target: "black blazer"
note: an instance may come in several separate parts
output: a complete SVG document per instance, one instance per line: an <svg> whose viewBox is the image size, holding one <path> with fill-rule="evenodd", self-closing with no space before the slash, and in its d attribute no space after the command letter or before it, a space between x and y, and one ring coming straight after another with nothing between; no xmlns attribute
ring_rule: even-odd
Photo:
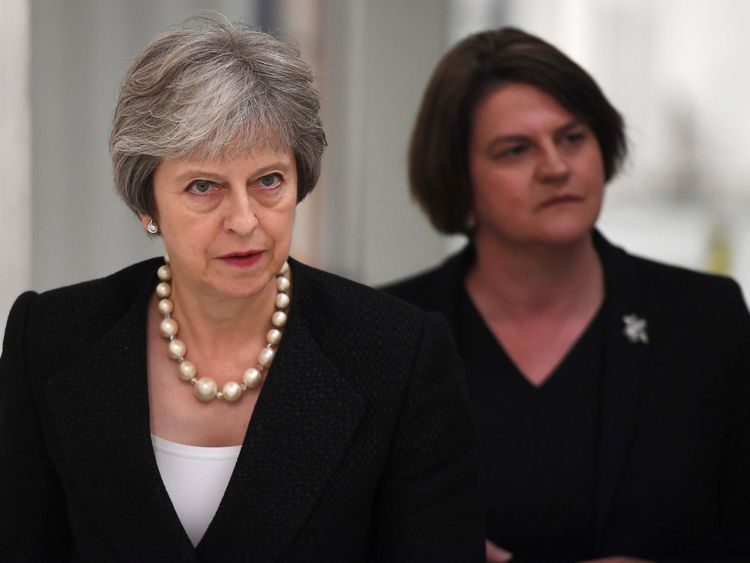
<svg viewBox="0 0 750 563"><path fill-rule="evenodd" d="M259 398L235 468L220 507L202 540L194 550L181 526L161 480L151 444L146 369L146 305L155 285L158 259L135 265L106 278L40 294L27 292L16 301L9 317L0 369L0 561L62 560L101 561L483 561L483 532L476 474L476 436L462 383L460 363L447 327L438 314L428 315L389 296L292 261L293 292L288 323L276 357Z"/></svg>
<svg viewBox="0 0 750 563"><path fill-rule="evenodd" d="M606 290L606 352L601 409L600 450L596 491L595 556L622 554L666 560L696 560L715 561L735 555L737 561L750 561L750 316L737 284L730 279L693 272L632 256L595 233L594 242L604 267ZM424 309L442 312L452 328L457 326L459 298L465 277L475 258L471 245L437 268L385 289ZM633 314L647 321L648 342L632 342L624 334L624 316Z"/></svg>

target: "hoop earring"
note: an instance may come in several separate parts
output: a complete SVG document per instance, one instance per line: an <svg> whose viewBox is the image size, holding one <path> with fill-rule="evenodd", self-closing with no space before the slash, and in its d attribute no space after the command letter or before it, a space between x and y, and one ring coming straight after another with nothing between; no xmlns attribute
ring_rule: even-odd
<svg viewBox="0 0 750 563"><path fill-rule="evenodd" d="M152 235L155 235L159 233L159 229L157 225L152 218L150 220L146 228L147 232Z"/></svg>

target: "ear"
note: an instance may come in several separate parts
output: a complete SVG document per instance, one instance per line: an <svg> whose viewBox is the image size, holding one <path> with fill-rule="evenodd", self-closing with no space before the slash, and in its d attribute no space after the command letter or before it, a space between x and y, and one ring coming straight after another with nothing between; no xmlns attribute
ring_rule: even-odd
<svg viewBox="0 0 750 563"><path fill-rule="evenodd" d="M139 218L145 231L146 230L148 225L152 218L152 217L146 214L140 213L138 214Z"/></svg>

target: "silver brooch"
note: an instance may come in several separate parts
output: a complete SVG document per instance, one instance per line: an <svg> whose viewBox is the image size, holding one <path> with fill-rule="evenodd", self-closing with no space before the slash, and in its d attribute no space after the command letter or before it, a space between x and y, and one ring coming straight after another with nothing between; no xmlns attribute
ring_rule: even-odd
<svg viewBox="0 0 750 563"><path fill-rule="evenodd" d="M648 344L649 340L647 329L647 319L641 318L634 314L624 315L623 320L624 324L623 333L631 343L639 343Z"/></svg>

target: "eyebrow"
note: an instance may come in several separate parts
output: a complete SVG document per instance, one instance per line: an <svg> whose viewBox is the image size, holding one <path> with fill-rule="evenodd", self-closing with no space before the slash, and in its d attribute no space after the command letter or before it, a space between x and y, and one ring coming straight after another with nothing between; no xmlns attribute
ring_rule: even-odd
<svg viewBox="0 0 750 563"><path fill-rule="evenodd" d="M185 182L189 180L197 178L216 179L224 180L225 176L220 170L211 170L198 167L188 169L174 178L179 182ZM255 177L262 176L274 170L278 170L284 173L289 173L292 167L292 163L287 163L280 161L275 161L252 170L248 177Z"/></svg>

